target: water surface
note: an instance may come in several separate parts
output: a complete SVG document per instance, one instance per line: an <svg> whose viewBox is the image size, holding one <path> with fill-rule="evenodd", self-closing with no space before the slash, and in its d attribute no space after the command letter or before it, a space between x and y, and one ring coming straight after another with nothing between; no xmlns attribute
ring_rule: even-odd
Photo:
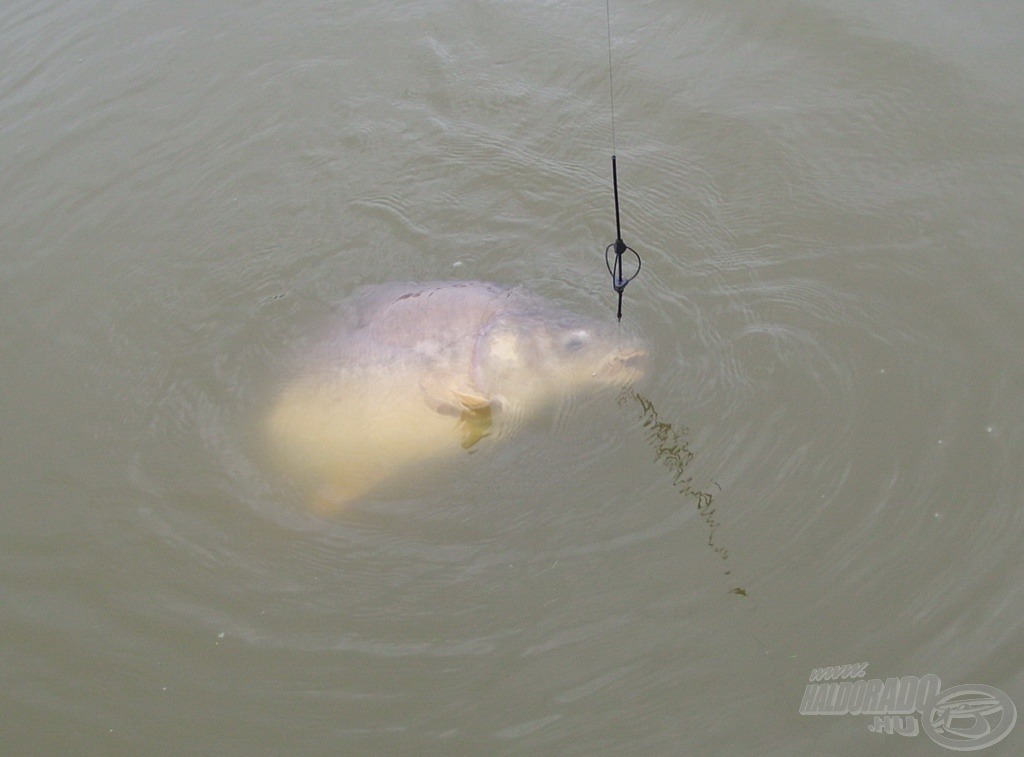
<svg viewBox="0 0 1024 757"><path fill-rule="evenodd" d="M654 373L631 393L586 396L527 425L515 438L398 482L333 520L308 515L300 488L266 463L258 426L283 378L358 285L395 280L476 279L523 285L589 317L615 318L602 252L614 236L609 159L612 150L605 3L429 3L13 1L0 10L0 236L2 558L0 731L11 754L928 754L944 751L928 738L871 733L869 715L804 716L798 711L812 668L866 661L868 678L936 674L945 685L993 685L1024 708L1021 460L1024 456L1024 220L1024 11L1014 2L612 2L615 125L625 239L644 255L644 273L626 292L624 323L655 344ZM984 754L1018 754L1021 726Z"/></svg>

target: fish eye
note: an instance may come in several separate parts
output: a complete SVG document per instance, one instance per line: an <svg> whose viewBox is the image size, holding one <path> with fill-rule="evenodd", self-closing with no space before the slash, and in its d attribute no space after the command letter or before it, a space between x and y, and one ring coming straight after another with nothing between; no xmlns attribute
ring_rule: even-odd
<svg viewBox="0 0 1024 757"><path fill-rule="evenodd" d="M586 345L589 339L589 334L583 330L578 330L570 333L567 337L564 343L564 347L566 350L571 352L580 350Z"/></svg>

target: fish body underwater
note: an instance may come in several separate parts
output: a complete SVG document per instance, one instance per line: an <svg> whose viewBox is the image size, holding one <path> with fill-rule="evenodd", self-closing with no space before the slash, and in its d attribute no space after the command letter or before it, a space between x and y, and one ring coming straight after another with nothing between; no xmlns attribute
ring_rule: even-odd
<svg viewBox="0 0 1024 757"><path fill-rule="evenodd" d="M323 512L337 511L410 466L466 451L498 428L534 413L557 398L589 386L625 385L642 376L647 350L640 340L623 335L616 325L582 317L526 290L479 282L436 282L407 284L392 283L366 287L351 300L349 308L295 378L283 388L269 414L267 429L276 456L291 473L312 479L318 490L314 509Z"/></svg>

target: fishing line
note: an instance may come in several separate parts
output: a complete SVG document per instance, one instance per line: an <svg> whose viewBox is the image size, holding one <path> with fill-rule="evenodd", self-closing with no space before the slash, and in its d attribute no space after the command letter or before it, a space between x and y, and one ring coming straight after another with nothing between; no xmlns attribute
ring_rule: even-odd
<svg viewBox="0 0 1024 757"><path fill-rule="evenodd" d="M609 85L610 92L611 126L612 150L614 156L616 150L615 125L614 89L613 80L612 43L612 37L610 13L610 0L606 0L607 33L608 51Z"/></svg>
<svg viewBox="0 0 1024 757"><path fill-rule="evenodd" d="M635 250L624 243L621 232L620 209L617 175L614 93L612 51L612 40L610 0L606 0L609 77L611 116L612 155L611 159L616 233L616 240L607 246L605 252L605 260L608 271L611 276L613 289L618 294L617 319L621 322L623 292L628 284L639 274L642 264L640 256ZM629 277L624 274L622 257L628 251L636 260L636 268ZM610 257L614 251L614 262Z"/></svg>

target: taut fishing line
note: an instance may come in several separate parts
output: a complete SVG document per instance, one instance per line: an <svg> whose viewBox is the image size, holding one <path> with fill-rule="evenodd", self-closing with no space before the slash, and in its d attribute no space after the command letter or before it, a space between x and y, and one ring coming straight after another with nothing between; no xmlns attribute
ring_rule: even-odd
<svg viewBox="0 0 1024 757"><path fill-rule="evenodd" d="M625 288L639 273L642 265L640 256L636 251L624 243L621 232L620 211L617 177L614 93L613 75L610 0L606 0L609 77L611 117L612 152L611 161L615 215L616 237L615 241L607 246L605 252L605 260L608 271L611 276L613 288L618 295L617 318L621 322L622 312L622 299ZM623 255L628 252L635 258L636 267L629 276L625 275L623 267ZM614 252L614 261L611 257Z"/></svg>
<svg viewBox="0 0 1024 757"><path fill-rule="evenodd" d="M680 495L692 498L700 515L708 529L707 546L723 560L728 560L729 552L716 538L721 523L717 516L713 493L697 488L693 483L693 477L687 470L694 457L694 452L690 450L685 429L677 430L668 422L661 420L652 401L633 389L625 388L619 398L620 405L634 399L642 411L643 427L648 430L647 441L656 450L656 459L672 472L672 485ZM616 239L605 249L605 262L612 279L612 285L618 296L617 318L621 322L623 290L639 274L642 264L640 256L635 250L624 243L621 232L620 208L617 175L615 118L610 0L606 0L612 148L612 177L615 213ZM622 257L628 252L635 261L635 267L628 276L624 273ZM728 593L747 598L748 591L741 586L735 586ZM731 576L732 570L727 568L724 575ZM720 491L722 486L713 483Z"/></svg>

